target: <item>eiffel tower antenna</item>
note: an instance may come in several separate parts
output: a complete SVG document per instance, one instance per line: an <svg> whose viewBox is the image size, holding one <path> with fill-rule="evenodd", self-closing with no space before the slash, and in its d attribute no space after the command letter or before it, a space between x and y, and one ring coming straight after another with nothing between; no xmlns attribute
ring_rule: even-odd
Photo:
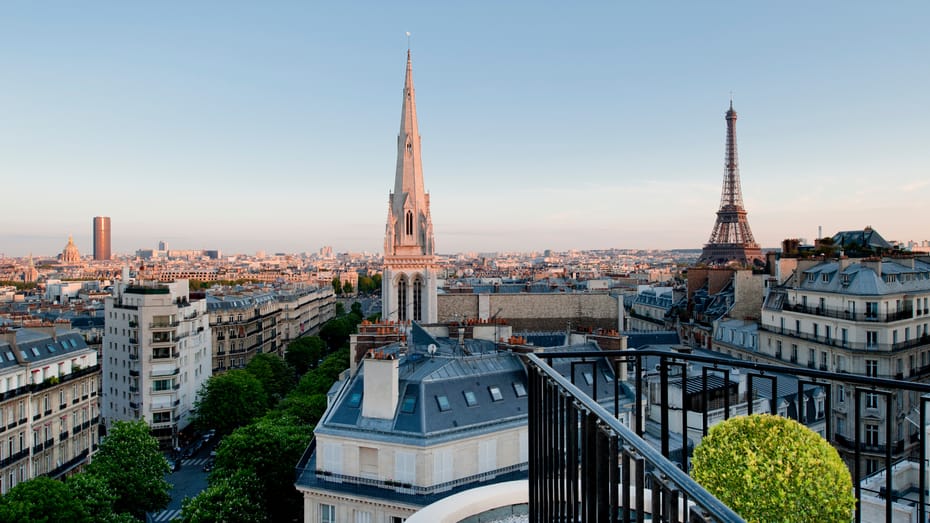
<svg viewBox="0 0 930 523"><path fill-rule="evenodd" d="M723 265L734 263L745 265L752 264L754 260L764 260L758 244L754 240L743 204L739 173L736 139L736 126L737 114L733 107L731 94L730 106L725 116L727 127L724 177L720 205L713 230L708 242L704 247L698 263L713 265Z"/></svg>

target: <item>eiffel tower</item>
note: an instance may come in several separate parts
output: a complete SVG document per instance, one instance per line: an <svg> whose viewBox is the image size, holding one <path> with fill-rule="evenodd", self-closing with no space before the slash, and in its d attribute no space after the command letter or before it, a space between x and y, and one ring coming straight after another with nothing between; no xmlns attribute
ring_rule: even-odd
<svg viewBox="0 0 930 523"><path fill-rule="evenodd" d="M709 240L704 246L698 264L725 265L732 263L743 265L749 265L756 261L765 261L759 246L754 239L747 218L747 213L743 205L739 175L735 128L737 116L731 101L729 109L726 113L727 133L725 168L721 201L714 227Z"/></svg>

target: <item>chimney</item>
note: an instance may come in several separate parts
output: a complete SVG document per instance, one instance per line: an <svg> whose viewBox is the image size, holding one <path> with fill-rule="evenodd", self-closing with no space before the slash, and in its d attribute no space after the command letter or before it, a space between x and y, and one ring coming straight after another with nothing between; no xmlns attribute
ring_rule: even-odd
<svg viewBox="0 0 930 523"><path fill-rule="evenodd" d="M6 341L12 349L14 354L18 356L18 346L16 340L16 335L17 331L10 329L0 329L0 340Z"/></svg>
<svg viewBox="0 0 930 523"><path fill-rule="evenodd" d="M393 354L378 350L370 350L364 359L363 374L364 372L362 416L381 419L393 419L398 401L399 391L399 362Z"/></svg>

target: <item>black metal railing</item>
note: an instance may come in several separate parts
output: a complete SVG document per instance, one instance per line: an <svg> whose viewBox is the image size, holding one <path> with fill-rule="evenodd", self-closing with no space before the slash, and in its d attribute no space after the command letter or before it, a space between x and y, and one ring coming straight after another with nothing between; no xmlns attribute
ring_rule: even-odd
<svg viewBox="0 0 930 523"><path fill-rule="evenodd" d="M802 423L819 427L845 460L854 478L857 522L861 522L862 479L866 477L866 461L890 471L894 462L909 458L921 465L917 485L893 485L894 474L885 474L884 491L894 495L869 500L884 505L885 521L892 521L892 505L906 500L893 493L908 491L910 504L916 501L917 521L927 521L927 460L924 431L895 436L892 429L905 417L925 428L930 407L930 385L799 367L774 365L674 351L647 349L618 351L547 352L525 355L529 374L530 521L643 521L643 514L651 513L654 521L741 521L735 514L689 478L689 435L706 434L711 422L742 412L766 411L791 417ZM552 367L554 362L591 365L606 360L617 376L629 375L624 386L618 378L607 382L600 394L594 386L595 401ZM734 397L722 394L723 408L711 413L714 380L731 383L741 380L745 391ZM650 397L650 435L656 435L656 448L646 442L646 403ZM673 416L681 416L679 427L687 427L684 435L670 429ZM627 410L622 416L619 397L628 389ZM613 412L603 394L613 389ZM835 432L838 418L845 421L842 435ZM906 413L900 400L908 395L911 405ZM843 384L845 394L835 397L834 388ZM630 416L629 429L618 420ZM651 505L644 497L651 487ZM790 411L780 407L794 401Z"/></svg>
<svg viewBox="0 0 930 523"><path fill-rule="evenodd" d="M898 321L915 317L912 309L905 309L898 311L883 313L877 311L871 312L854 312L846 310L828 307L823 307L798 304L784 304L783 311L795 312L837 319L845 319L853 321L868 321L885 323Z"/></svg>

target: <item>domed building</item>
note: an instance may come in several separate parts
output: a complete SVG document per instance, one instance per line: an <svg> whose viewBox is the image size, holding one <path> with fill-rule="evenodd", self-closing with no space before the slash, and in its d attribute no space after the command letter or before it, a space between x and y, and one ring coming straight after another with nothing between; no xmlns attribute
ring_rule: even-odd
<svg viewBox="0 0 930 523"><path fill-rule="evenodd" d="M65 247L61 255L60 259L63 264L77 264L81 262L80 254L76 246L74 245L72 236L69 235L68 243Z"/></svg>

